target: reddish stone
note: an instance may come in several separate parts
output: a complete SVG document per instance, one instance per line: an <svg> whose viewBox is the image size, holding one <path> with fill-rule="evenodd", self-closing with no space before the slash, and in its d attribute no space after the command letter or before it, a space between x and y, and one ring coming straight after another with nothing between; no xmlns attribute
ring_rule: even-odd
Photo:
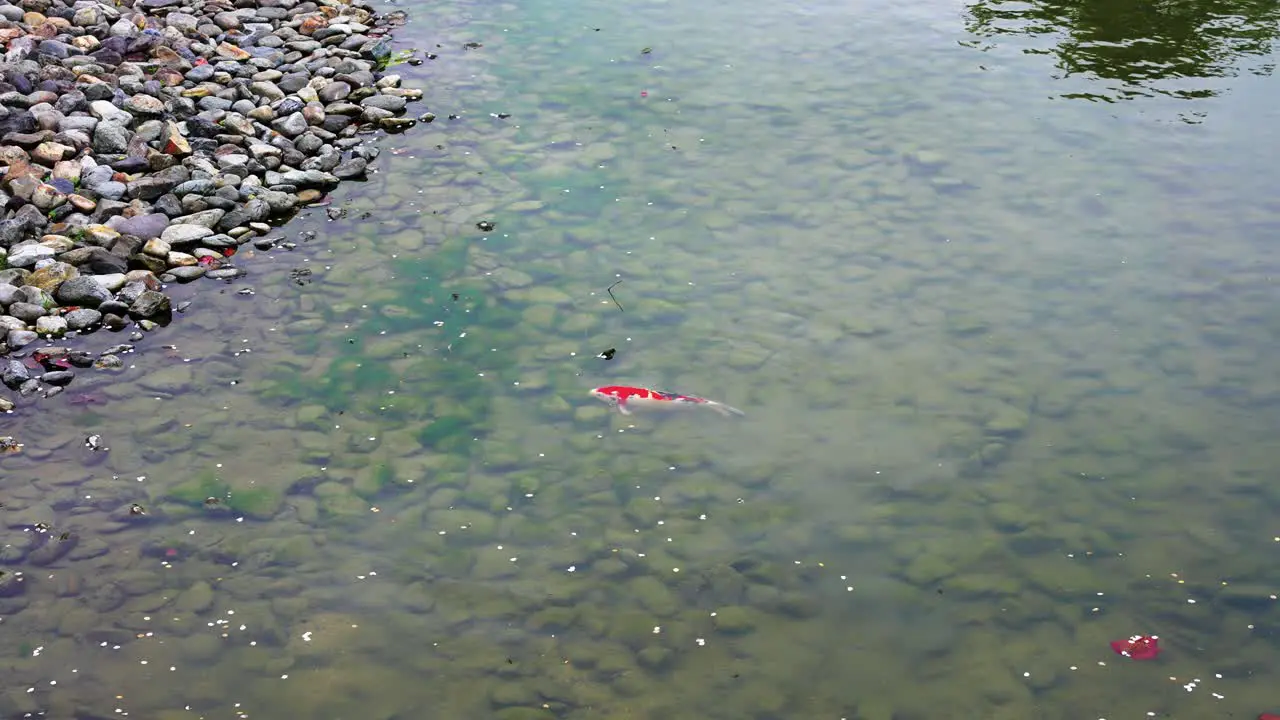
<svg viewBox="0 0 1280 720"><path fill-rule="evenodd" d="M326 27L328 23L328 20L315 14L304 19L299 28L299 32L304 35L310 35L319 29Z"/></svg>

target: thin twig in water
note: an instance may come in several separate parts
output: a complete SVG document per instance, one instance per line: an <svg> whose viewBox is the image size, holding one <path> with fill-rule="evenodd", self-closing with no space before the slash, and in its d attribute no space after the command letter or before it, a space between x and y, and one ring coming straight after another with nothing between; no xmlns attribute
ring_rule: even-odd
<svg viewBox="0 0 1280 720"><path fill-rule="evenodd" d="M613 289L614 287L624 281L620 280L610 285L607 291L611 298L615 303L619 307L620 311L625 312L625 309L621 305L616 298L613 293Z"/></svg>

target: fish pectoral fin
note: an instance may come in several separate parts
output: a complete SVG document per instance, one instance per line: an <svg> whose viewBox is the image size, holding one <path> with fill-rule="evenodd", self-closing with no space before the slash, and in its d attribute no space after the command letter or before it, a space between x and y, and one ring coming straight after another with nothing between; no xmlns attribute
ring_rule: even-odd
<svg viewBox="0 0 1280 720"><path fill-rule="evenodd" d="M629 416L632 415L632 411L627 407L625 403L621 402L616 402L615 406L619 412L623 415Z"/></svg>

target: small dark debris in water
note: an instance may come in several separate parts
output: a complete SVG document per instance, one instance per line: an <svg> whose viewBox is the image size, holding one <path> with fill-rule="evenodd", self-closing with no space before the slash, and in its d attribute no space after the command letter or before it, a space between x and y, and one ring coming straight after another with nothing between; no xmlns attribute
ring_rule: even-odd
<svg viewBox="0 0 1280 720"><path fill-rule="evenodd" d="M312 230L307 230L299 233L299 239L304 241L308 241L314 239L317 235L316 231Z"/></svg>
<svg viewBox="0 0 1280 720"><path fill-rule="evenodd" d="M297 246L297 244L289 241L278 243L277 247L285 250L290 251L294 250Z"/></svg>
<svg viewBox="0 0 1280 720"><path fill-rule="evenodd" d="M606 360L612 360L616 353L616 348L610 348L602 352L597 355L598 358Z"/></svg>
<svg viewBox="0 0 1280 720"><path fill-rule="evenodd" d="M176 306L177 312L182 313L186 311L191 305L191 301L183 301Z"/></svg>
<svg viewBox="0 0 1280 720"><path fill-rule="evenodd" d="M254 295L254 290L250 287L245 287L236 292L239 295L250 296Z"/></svg>
<svg viewBox="0 0 1280 720"><path fill-rule="evenodd" d="M621 305L616 298L613 293L613 288L624 281L620 280L610 285L607 291L611 298L615 303L619 307L620 311L625 312L625 309Z"/></svg>
<svg viewBox="0 0 1280 720"><path fill-rule="evenodd" d="M347 342L349 343L347 344L355 344L356 340L353 338L349 338Z"/></svg>
<svg viewBox="0 0 1280 720"><path fill-rule="evenodd" d="M512 658L508 657L506 660L508 664L514 664L514 662Z"/></svg>
<svg viewBox="0 0 1280 720"><path fill-rule="evenodd" d="M653 48L649 47L645 47L640 51L642 55L647 55L651 53Z"/></svg>
<svg viewBox="0 0 1280 720"><path fill-rule="evenodd" d="M141 505L137 504L132 504L129 509L129 514L133 516L139 516L147 514L145 510Z"/></svg>
<svg viewBox="0 0 1280 720"><path fill-rule="evenodd" d="M484 232L488 232L492 231L496 228L496 224L490 221L481 221L476 224L477 228Z"/></svg>
<svg viewBox="0 0 1280 720"><path fill-rule="evenodd" d="M42 522L38 522L33 526L36 531L40 533L48 532L50 529L50 525L46 523Z"/></svg>
<svg viewBox="0 0 1280 720"><path fill-rule="evenodd" d="M454 120L459 119L460 116L456 114L450 114L448 117L449 120ZM438 146L439 148L443 148L443 146Z"/></svg>
<svg viewBox="0 0 1280 720"><path fill-rule="evenodd" d="M459 300L459 296L460 297L458 293L451 293L451 299L455 302Z"/></svg>
<svg viewBox="0 0 1280 720"><path fill-rule="evenodd" d="M312 270L308 268L295 268L290 271L290 277L293 283L299 286L305 285L311 282Z"/></svg>
<svg viewBox="0 0 1280 720"><path fill-rule="evenodd" d="M435 114L431 112L426 112L418 117L419 122L425 123L429 123L433 122L436 118Z"/></svg>
<svg viewBox="0 0 1280 720"><path fill-rule="evenodd" d="M467 50L472 50L481 48L484 46L478 42L468 42L463 45L463 48Z"/></svg>
<svg viewBox="0 0 1280 720"><path fill-rule="evenodd" d="M84 445L92 451L100 451L108 449L101 445L101 435L95 434L87 437L84 442Z"/></svg>
<svg viewBox="0 0 1280 720"><path fill-rule="evenodd" d="M63 542L68 541L71 537L71 532L63 532L59 537L59 541Z"/></svg>
<svg viewBox="0 0 1280 720"><path fill-rule="evenodd" d="M507 119L511 117L511 113L491 113L492 117L499 119Z"/></svg>
<svg viewBox="0 0 1280 720"><path fill-rule="evenodd" d="M417 57L412 57L406 60L408 65L414 66L418 66L422 64L423 60ZM433 54L428 54L429 59L434 59L435 57Z"/></svg>
<svg viewBox="0 0 1280 720"><path fill-rule="evenodd" d="M359 219L364 220L370 219L372 216L372 212L368 211L364 211L359 217Z"/></svg>
<svg viewBox="0 0 1280 720"><path fill-rule="evenodd" d="M205 499L204 504L207 506L212 506L220 504L219 498L215 497L209 497Z"/></svg>

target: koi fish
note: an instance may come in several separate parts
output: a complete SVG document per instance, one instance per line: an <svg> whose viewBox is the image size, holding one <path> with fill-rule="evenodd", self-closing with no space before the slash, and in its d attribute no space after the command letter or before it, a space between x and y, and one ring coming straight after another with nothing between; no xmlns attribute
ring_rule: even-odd
<svg viewBox="0 0 1280 720"><path fill-rule="evenodd" d="M613 406L623 415L632 415L631 407L652 407L705 406L725 416L735 415L740 416L746 415L743 411L725 404L696 396L654 390L640 387L618 386L604 386L590 390L591 395Z"/></svg>

